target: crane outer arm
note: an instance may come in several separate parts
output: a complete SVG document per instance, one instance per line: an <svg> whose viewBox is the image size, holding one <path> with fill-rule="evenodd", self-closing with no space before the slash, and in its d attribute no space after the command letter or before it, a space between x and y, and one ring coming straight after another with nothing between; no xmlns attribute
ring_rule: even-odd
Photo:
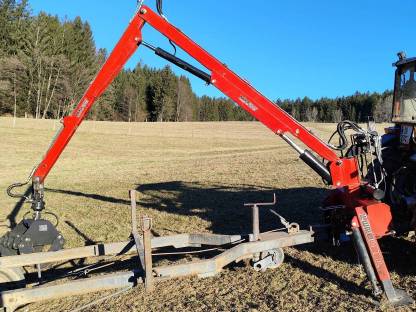
<svg viewBox="0 0 416 312"><path fill-rule="evenodd" d="M82 122L92 107L97 98L101 96L114 79L119 73L127 61L136 50L142 39L141 34L141 30L145 22L137 15L135 15L117 44L95 78L91 83L76 107L69 116L63 118L62 122L63 126L55 138L43 159L34 172L32 179L37 180L42 183L52 168L67 145L78 127Z"/></svg>

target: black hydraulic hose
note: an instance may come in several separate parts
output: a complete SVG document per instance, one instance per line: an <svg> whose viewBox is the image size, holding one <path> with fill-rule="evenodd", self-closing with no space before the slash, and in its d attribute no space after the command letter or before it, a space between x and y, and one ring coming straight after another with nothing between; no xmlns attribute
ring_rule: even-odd
<svg viewBox="0 0 416 312"><path fill-rule="evenodd" d="M14 183L9 186L8 187L6 191L6 192L9 197L16 198L23 198L28 199L28 197L22 194L17 194L12 191L16 188L22 187L28 184L28 182L24 183L17 182L19 183Z"/></svg>
<svg viewBox="0 0 416 312"><path fill-rule="evenodd" d="M338 146L330 146L335 150L342 151L346 149L348 146L348 141L347 137L345 133L347 130L351 130L351 129L357 132L363 132L363 129L356 123L348 120L344 120L346 121L339 122L337 126L337 130L332 134L328 142L330 142L336 134L338 134L340 143Z"/></svg>
<svg viewBox="0 0 416 312"><path fill-rule="evenodd" d="M212 83L211 82L211 78L210 74L207 73L190 64L174 55L166 51L161 48L157 48L146 42L142 41L141 44L146 47L152 50L157 55L172 63L186 71L187 71L192 74L206 82L208 84Z"/></svg>
<svg viewBox="0 0 416 312"><path fill-rule="evenodd" d="M354 228L352 229L353 235L353 239L354 245L358 254L360 261L363 266L368 278L370 281L372 285L375 296L381 293L380 287L379 289L376 275L370 258L359 228Z"/></svg>
<svg viewBox="0 0 416 312"><path fill-rule="evenodd" d="M8 196L12 197L13 198L24 198L25 200L29 200L29 196L28 198L25 194L18 194L13 192L14 189L22 187L28 184L30 181L36 169L36 167L34 167L25 182L20 182L14 183L9 186L6 191Z"/></svg>
<svg viewBox="0 0 416 312"><path fill-rule="evenodd" d="M162 17L167 20L167 19L163 12L163 0L156 0L156 5L157 11L161 17ZM174 51L173 55L176 55L177 51L176 45L169 39L169 42L172 47L173 47Z"/></svg>
<svg viewBox="0 0 416 312"><path fill-rule="evenodd" d="M163 1L161 0L156 0L156 4L157 10L160 15L163 15Z"/></svg>
<svg viewBox="0 0 416 312"><path fill-rule="evenodd" d="M207 73L197 68L183 60L168 52L160 48L155 49L155 54L169 61L179 67L189 72L209 84L211 83L211 76Z"/></svg>

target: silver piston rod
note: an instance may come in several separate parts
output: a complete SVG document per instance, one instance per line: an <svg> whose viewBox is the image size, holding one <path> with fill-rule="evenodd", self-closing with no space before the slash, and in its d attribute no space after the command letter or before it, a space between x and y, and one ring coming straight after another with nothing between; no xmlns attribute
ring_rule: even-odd
<svg viewBox="0 0 416 312"><path fill-rule="evenodd" d="M298 145L289 137L285 134L283 133L278 135L286 142L299 154L299 158L303 161L311 168L323 178L328 184L332 184L332 178L330 173L327 167L313 154L308 150L307 149L303 149Z"/></svg>

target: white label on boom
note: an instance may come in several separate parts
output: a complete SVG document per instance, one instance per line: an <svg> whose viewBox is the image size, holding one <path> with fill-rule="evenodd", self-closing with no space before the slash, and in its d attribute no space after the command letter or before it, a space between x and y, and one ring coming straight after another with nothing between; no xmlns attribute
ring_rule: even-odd
<svg viewBox="0 0 416 312"><path fill-rule="evenodd" d="M240 96L240 98L239 99L247 106L253 111L257 111L258 109L257 107L246 98L244 96Z"/></svg>

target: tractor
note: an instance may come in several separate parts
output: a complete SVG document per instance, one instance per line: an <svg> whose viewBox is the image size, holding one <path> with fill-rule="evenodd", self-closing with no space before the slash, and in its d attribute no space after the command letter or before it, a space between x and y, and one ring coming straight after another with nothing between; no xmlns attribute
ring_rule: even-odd
<svg viewBox="0 0 416 312"><path fill-rule="evenodd" d="M416 132L416 83L415 79L416 63L416 57L411 58L407 58L404 52L398 53L399 60L392 65L396 67L395 73L394 84L392 118L393 126L385 129L385 133L382 137L382 166L385 179L386 200L389 201L394 210L398 229L414 231L416 227Z"/></svg>

